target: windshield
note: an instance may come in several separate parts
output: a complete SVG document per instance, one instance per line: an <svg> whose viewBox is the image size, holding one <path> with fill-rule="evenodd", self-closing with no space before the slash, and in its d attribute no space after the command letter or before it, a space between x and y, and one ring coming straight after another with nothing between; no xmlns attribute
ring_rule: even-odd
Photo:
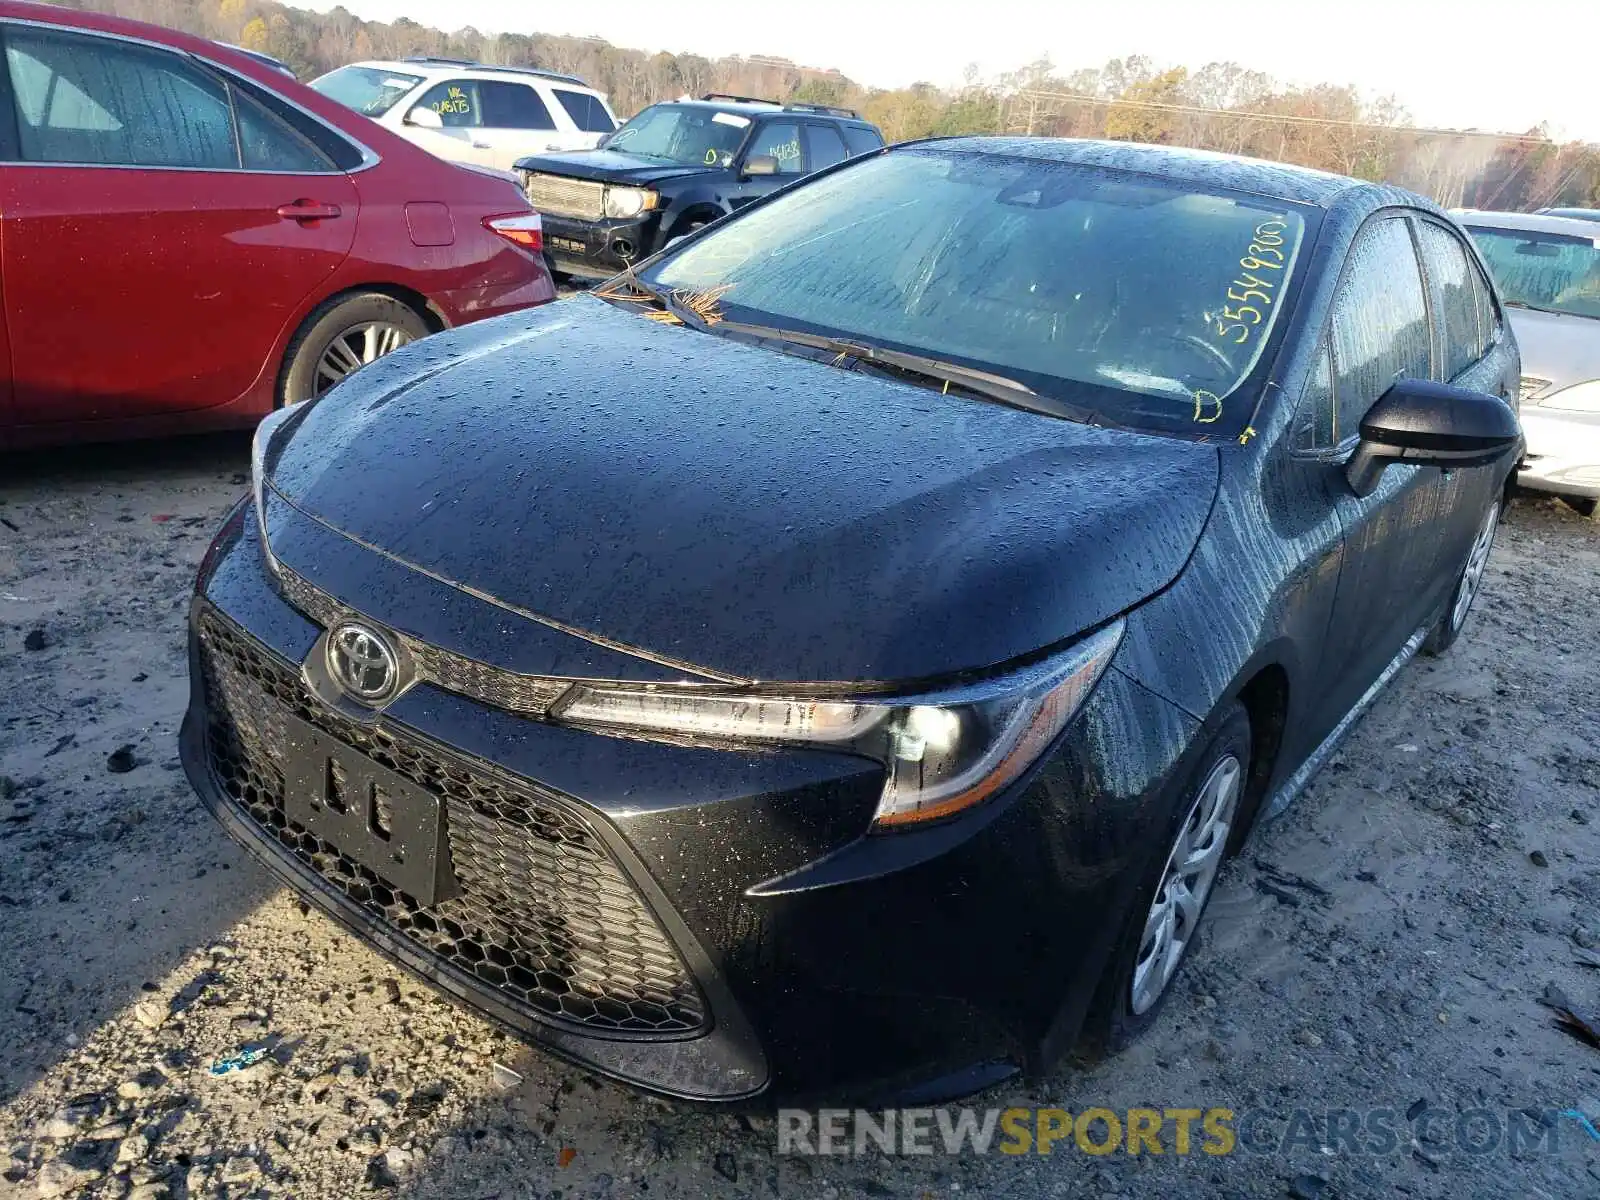
<svg viewBox="0 0 1600 1200"><path fill-rule="evenodd" d="M1583 238L1565 234L1469 226L1506 302L1571 315L1600 319L1600 239Z"/></svg>
<svg viewBox="0 0 1600 1200"><path fill-rule="evenodd" d="M322 94L366 116L377 117L387 112L404 96L422 81L422 77L372 67L345 66L314 80L308 85Z"/></svg>
<svg viewBox="0 0 1600 1200"><path fill-rule="evenodd" d="M1204 435L1238 435L1255 411L1258 389L1244 389L1287 302L1312 209L1261 197L1205 192L1146 176L1033 159L930 147L878 156L789 191L669 255L642 276L658 286L698 292L722 288L721 305L731 319L853 338L976 367L1100 415L1107 423Z"/></svg>
<svg viewBox="0 0 1600 1200"><path fill-rule="evenodd" d="M728 165L752 122L747 116L700 106L657 104L643 110L605 140L605 149L687 165L711 166Z"/></svg>

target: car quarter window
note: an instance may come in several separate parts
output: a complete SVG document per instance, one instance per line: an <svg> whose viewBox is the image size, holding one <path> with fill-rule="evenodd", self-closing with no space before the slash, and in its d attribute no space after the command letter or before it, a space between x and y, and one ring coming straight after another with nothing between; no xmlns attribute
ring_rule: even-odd
<svg viewBox="0 0 1600 1200"><path fill-rule="evenodd" d="M445 128L470 128L484 125L479 89L481 85L478 80L456 79L440 82L425 92L415 106L430 109L439 115Z"/></svg>
<svg viewBox="0 0 1600 1200"><path fill-rule="evenodd" d="M1298 444L1309 447L1326 448L1338 445L1337 415L1334 402L1332 362L1330 349L1325 338L1319 346L1304 388L1298 412L1299 428L1295 431Z"/></svg>
<svg viewBox="0 0 1600 1200"><path fill-rule="evenodd" d="M1475 259L1470 262L1475 304L1478 312L1478 325L1484 336L1486 346L1492 346L1498 338L1501 328L1501 320L1489 280Z"/></svg>
<svg viewBox="0 0 1600 1200"><path fill-rule="evenodd" d="M556 125L543 99L533 86L518 82L481 81L478 85L483 114L482 123L485 127L536 130L554 130Z"/></svg>
<svg viewBox="0 0 1600 1200"><path fill-rule="evenodd" d="M1436 379L1446 382L1454 379L1483 357L1489 340L1488 332L1480 327L1480 308L1468 252L1456 235L1432 221L1420 220L1417 226L1423 260L1434 296L1436 337L1440 339L1440 353L1435 372Z"/></svg>
<svg viewBox="0 0 1600 1200"><path fill-rule="evenodd" d="M327 159L334 170L348 171L360 168L366 159L363 149L323 122L296 108L280 97L251 81L230 74L228 79L237 97L246 97L304 141L309 143Z"/></svg>
<svg viewBox="0 0 1600 1200"><path fill-rule="evenodd" d="M234 99L242 166L248 170L294 173L328 173L336 169L327 155L278 117L235 88Z"/></svg>
<svg viewBox="0 0 1600 1200"><path fill-rule="evenodd" d="M808 123L805 129L808 170L816 171L842 161L849 156L844 141L834 126Z"/></svg>
<svg viewBox="0 0 1600 1200"><path fill-rule="evenodd" d="M7 26L5 30L6 62L16 120L19 158L29 162L93 165L218 169L236 169L241 165L227 89L221 81L176 53L118 39L60 32L27 26Z"/></svg>
<svg viewBox="0 0 1600 1200"><path fill-rule="evenodd" d="M551 89L560 103L574 123L577 129L583 132L610 133L617 127L597 96L561 88Z"/></svg>
<svg viewBox="0 0 1600 1200"><path fill-rule="evenodd" d="M1345 263L1328 328L1333 387L1331 396L1318 397L1316 387L1308 387L1302 406L1325 405L1326 413L1300 412L1297 429L1303 449L1329 449L1356 437L1365 412L1399 377L1431 378L1431 340L1422 276L1407 220L1397 216L1371 220L1359 233Z"/></svg>
<svg viewBox="0 0 1600 1200"><path fill-rule="evenodd" d="M778 174L802 174L805 170L799 123L775 120L766 124L758 131L747 153L747 157L769 156L778 160Z"/></svg>

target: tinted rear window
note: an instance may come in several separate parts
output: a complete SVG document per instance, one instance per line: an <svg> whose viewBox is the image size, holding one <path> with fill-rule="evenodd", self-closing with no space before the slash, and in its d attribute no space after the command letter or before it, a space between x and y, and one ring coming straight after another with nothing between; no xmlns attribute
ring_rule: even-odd
<svg viewBox="0 0 1600 1200"><path fill-rule="evenodd" d="M869 153L884 146L884 141L875 129L864 126L843 125L841 129L851 156Z"/></svg>
<svg viewBox="0 0 1600 1200"><path fill-rule="evenodd" d="M553 92L580 132L610 133L617 127L598 98L592 95L554 87Z"/></svg>
<svg viewBox="0 0 1600 1200"><path fill-rule="evenodd" d="M521 83L481 81L477 86L482 106L482 124L486 127L537 130L554 130L555 124L543 100L532 86Z"/></svg>

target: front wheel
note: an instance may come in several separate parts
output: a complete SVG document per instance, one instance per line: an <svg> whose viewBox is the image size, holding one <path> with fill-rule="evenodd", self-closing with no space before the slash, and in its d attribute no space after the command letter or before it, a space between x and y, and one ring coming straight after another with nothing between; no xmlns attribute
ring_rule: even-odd
<svg viewBox="0 0 1600 1200"><path fill-rule="evenodd" d="M1491 506L1474 540L1467 560L1452 592L1448 607L1428 635L1421 648L1423 653L1432 656L1441 655L1453 645L1460 632L1483 579L1502 509L1502 502L1497 500Z"/></svg>
<svg viewBox="0 0 1600 1200"><path fill-rule="evenodd" d="M427 336L431 331L416 310L387 294L366 293L332 298L310 314L288 346L277 402L282 406L313 399L365 365L409 343Z"/></svg>
<svg viewBox="0 0 1600 1200"><path fill-rule="evenodd" d="M1242 704L1234 702L1183 786L1161 850L1154 857L1129 912L1085 1027L1085 1053L1090 1057L1117 1052L1152 1025L1186 957L1197 941L1200 923L1222 865L1241 841L1239 823L1247 813L1245 790L1249 775L1251 736L1249 717Z"/></svg>
<svg viewBox="0 0 1600 1200"><path fill-rule="evenodd" d="M670 248L696 232L710 222L697 220L689 223L665 242L662 248L666 249Z"/></svg>

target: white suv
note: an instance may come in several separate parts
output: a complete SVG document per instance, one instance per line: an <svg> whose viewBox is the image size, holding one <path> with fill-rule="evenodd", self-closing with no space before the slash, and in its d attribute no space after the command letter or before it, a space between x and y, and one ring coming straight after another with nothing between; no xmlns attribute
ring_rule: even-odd
<svg viewBox="0 0 1600 1200"><path fill-rule="evenodd" d="M341 67L312 81L310 87L376 121L441 158L509 172L520 157L552 151L591 149L618 125L604 97L577 78L531 68L501 67L443 58L410 58L402 60L361 62Z"/></svg>

